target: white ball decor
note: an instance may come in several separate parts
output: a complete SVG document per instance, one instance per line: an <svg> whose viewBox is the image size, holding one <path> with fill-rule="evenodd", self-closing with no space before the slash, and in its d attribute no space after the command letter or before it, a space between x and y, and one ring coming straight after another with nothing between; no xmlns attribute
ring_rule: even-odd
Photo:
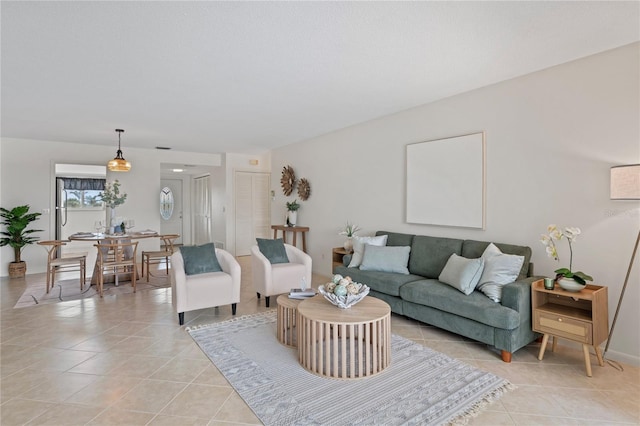
<svg viewBox="0 0 640 426"><path fill-rule="evenodd" d="M370 288L364 284L354 282L350 277L344 277L339 274L335 274L329 283L319 286L318 290L323 296L327 300L334 305L344 309L349 308L363 299L369 292Z"/></svg>

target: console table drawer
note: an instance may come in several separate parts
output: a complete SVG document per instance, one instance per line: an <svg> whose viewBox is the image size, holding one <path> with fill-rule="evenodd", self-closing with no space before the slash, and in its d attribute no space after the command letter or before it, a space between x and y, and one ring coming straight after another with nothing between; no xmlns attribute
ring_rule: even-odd
<svg viewBox="0 0 640 426"><path fill-rule="evenodd" d="M534 330L546 334L550 334L587 344L592 344L592 323L581 321L569 318L564 316L546 312L536 311L534 317Z"/></svg>

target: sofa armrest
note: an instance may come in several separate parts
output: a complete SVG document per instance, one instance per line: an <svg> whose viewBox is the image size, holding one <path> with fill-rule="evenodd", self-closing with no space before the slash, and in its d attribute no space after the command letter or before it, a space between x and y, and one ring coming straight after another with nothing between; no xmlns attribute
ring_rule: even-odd
<svg viewBox="0 0 640 426"><path fill-rule="evenodd" d="M252 281L257 292L262 294L272 287L271 282L272 282L271 265L269 261L260 251L258 246L254 245L251 249L251 260L252 266L251 270L252 274Z"/></svg>
<svg viewBox="0 0 640 426"><path fill-rule="evenodd" d="M221 267L223 271L228 274L232 277L233 289L233 300L240 300L241 274L241 268L238 262L232 254L224 250L220 249L215 249L216 256Z"/></svg>
<svg viewBox="0 0 640 426"><path fill-rule="evenodd" d="M506 307L510 308L524 314L531 314L531 283L541 278L538 277L529 277L514 282L503 287L502 292L501 304Z"/></svg>
<svg viewBox="0 0 640 426"><path fill-rule="evenodd" d="M180 251L176 250L171 256L171 260L170 277L172 289L172 303L179 313L178 301L186 301L186 275L184 267L184 261Z"/></svg>
<svg viewBox="0 0 640 426"><path fill-rule="evenodd" d="M306 253L293 245L285 244L285 249L290 262L293 263L304 264L306 273L305 277L308 287L311 287L312 271L312 258Z"/></svg>

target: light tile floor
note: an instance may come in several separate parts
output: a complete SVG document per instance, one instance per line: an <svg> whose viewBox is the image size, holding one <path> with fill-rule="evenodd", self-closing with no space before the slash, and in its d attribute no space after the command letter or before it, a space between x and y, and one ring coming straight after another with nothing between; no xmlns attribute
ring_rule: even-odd
<svg viewBox="0 0 640 426"><path fill-rule="evenodd" d="M178 323L176 314L171 308L171 289L159 289L129 294L20 309L12 309L25 287L25 279L0 279L0 425L201 425L260 424L258 419ZM473 425L573 425L640 424L640 368L625 365L622 372L607 364L603 369L594 361L592 379L585 376L581 350L560 346L558 353L547 353L543 362L537 360L538 344L533 344L515 353L511 364L502 363L498 354L486 346L444 331L398 316L392 316L393 332L508 379L517 387L469 422ZM238 307L238 315L266 311L264 299L258 301L250 282L250 262L248 257L240 257L243 274L241 302ZM186 325L206 324L231 318L230 306L185 313ZM325 282L325 277L313 276L315 286Z"/></svg>

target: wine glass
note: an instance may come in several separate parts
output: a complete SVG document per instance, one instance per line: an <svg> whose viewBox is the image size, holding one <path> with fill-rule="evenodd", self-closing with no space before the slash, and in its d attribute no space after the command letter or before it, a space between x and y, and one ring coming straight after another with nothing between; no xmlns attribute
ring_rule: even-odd
<svg viewBox="0 0 640 426"><path fill-rule="evenodd" d="M101 231L104 227L104 223L102 220L98 220L94 222L94 228L96 229L97 233L97 234L101 234Z"/></svg>

